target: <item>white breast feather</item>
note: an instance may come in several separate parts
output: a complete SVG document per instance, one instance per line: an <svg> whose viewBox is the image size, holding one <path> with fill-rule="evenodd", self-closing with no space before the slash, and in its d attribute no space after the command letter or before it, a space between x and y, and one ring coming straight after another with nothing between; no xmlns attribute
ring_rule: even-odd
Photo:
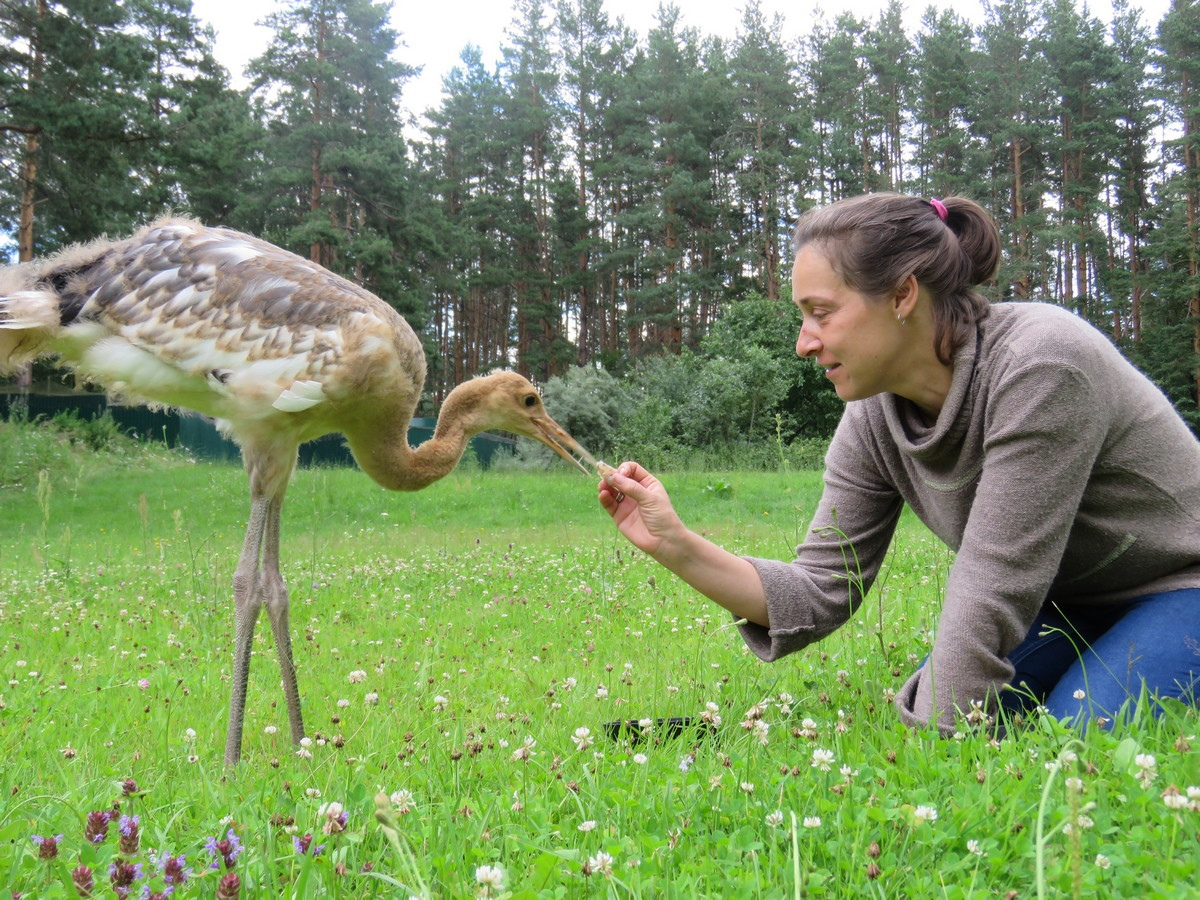
<svg viewBox="0 0 1200 900"><path fill-rule="evenodd" d="M295 381L290 388L282 392L272 405L276 409L287 412L298 412L306 410L326 400L321 383L314 381Z"/></svg>

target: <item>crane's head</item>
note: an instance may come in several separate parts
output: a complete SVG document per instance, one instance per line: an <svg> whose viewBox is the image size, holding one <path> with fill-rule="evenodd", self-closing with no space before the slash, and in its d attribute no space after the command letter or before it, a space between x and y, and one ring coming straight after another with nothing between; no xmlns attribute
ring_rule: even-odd
<svg viewBox="0 0 1200 900"><path fill-rule="evenodd" d="M525 378L513 372L503 371L473 379L457 387L447 399L443 412L450 408L453 400L460 400L471 413L463 413L472 419L467 428L472 433L492 429L508 431L538 440L585 474L592 474L580 460L596 465L595 458L548 415L538 389Z"/></svg>

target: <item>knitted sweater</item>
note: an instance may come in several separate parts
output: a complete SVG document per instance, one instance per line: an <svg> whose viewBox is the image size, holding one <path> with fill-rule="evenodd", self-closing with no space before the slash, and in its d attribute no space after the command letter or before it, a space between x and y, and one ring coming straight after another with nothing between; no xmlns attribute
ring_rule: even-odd
<svg viewBox="0 0 1200 900"><path fill-rule="evenodd" d="M937 724L944 732L954 727L955 711L967 712L971 700L987 702L1014 674L1006 656L1023 640L1047 598L1066 608L1117 603L1146 593L1200 586L1200 444L1155 385L1137 371L1099 331L1062 308L1037 303L997 304L953 361L952 386L935 425L924 425L913 403L890 393L848 403L827 455L824 489L809 535L791 563L751 558L765 589L770 626L742 625L741 635L755 654L769 662L819 640L844 624L858 607L878 573L905 502L934 534L955 551L932 653L895 696L900 716L909 725Z"/></svg>

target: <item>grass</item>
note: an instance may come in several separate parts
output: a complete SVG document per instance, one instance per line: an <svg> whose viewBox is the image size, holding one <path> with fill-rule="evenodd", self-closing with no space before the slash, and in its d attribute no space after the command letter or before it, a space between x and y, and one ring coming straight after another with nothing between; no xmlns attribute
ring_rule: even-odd
<svg viewBox="0 0 1200 900"><path fill-rule="evenodd" d="M0 492L0 760L0 887L24 897L75 897L86 866L98 897L156 893L180 897L786 897L1195 896L1200 877L1200 759L1195 712L1176 706L1115 733L1077 734L1042 718L1000 744L976 733L945 740L900 726L887 700L928 649L950 556L907 515L879 585L854 621L819 645L771 666L750 656L725 615L624 543L595 505L593 484L573 473L462 472L416 495L390 495L353 470L298 472L285 512L284 559L293 602L292 625L311 747L290 747L270 631L259 622L242 765L230 772L221 765L233 626L229 586L246 514L245 477L237 467L197 464L170 454L67 452L53 465ZM786 557L803 532L820 490L819 474L673 473L665 477L684 519L737 552ZM717 726L610 738L606 722L677 716ZM28 440L0 425L0 448Z"/></svg>

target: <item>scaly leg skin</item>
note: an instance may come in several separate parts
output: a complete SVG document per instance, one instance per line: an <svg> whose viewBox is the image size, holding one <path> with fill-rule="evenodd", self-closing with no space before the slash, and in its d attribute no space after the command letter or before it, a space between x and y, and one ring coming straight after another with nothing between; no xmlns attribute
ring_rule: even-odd
<svg viewBox="0 0 1200 900"><path fill-rule="evenodd" d="M256 496L252 500L250 517L242 550L233 580L235 615L235 641L231 699L224 761L227 766L235 765L240 759L244 714L254 631L263 600L258 570L260 553L269 512L269 502L266 497Z"/></svg>
<svg viewBox="0 0 1200 900"><path fill-rule="evenodd" d="M292 742L298 745L305 735L302 718L296 671L293 660L289 626L289 598L286 586L279 568L279 546L282 499L275 499L269 505L262 562L261 581L263 595L274 638L288 711Z"/></svg>

